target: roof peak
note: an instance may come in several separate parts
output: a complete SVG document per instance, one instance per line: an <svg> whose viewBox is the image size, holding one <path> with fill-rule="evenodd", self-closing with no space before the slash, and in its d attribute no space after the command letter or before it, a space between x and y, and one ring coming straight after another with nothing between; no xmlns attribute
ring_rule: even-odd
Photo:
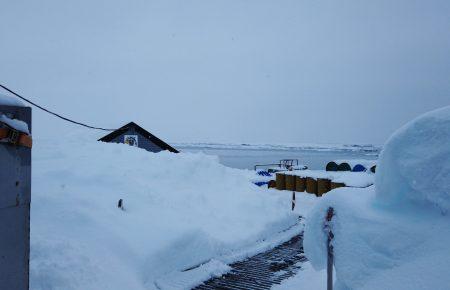
<svg viewBox="0 0 450 290"><path fill-rule="evenodd" d="M179 151L152 134L134 122L132 121L114 131L99 139L98 141L109 142L118 136L125 133L130 127L136 128L137 132L138 132L146 138L150 140L165 150L168 150L175 153L178 153Z"/></svg>

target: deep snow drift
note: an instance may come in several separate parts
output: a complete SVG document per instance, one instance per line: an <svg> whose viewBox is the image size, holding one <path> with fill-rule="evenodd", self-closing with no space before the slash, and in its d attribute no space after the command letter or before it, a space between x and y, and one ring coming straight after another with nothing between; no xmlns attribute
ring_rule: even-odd
<svg viewBox="0 0 450 290"><path fill-rule="evenodd" d="M450 220L449 212L450 192L450 106L426 114L409 123L395 133L386 144L381 154L377 170L375 188L361 189L340 188L332 191L323 197L310 214L306 225L304 245L306 254L317 271L326 268L326 236L323 228L327 207L334 207L336 213L331 224L335 237L333 243L335 251L336 289L407 289L411 290L448 289L450 282Z"/></svg>
<svg viewBox="0 0 450 290"><path fill-rule="evenodd" d="M442 109L430 112L412 121L403 127L391 137L379 158L379 172L376 176L377 194L378 199L392 206L397 206L403 203L411 201L417 204L433 205L439 208L444 212L450 211L450 106Z"/></svg>
<svg viewBox="0 0 450 290"><path fill-rule="evenodd" d="M121 144L53 140L48 142L37 140L33 149L33 180L31 222L31 290L72 289L88 290L109 289L180 289L189 287L213 274L218 274L228 269L224 262L231 257L241 258L252 251L272 246L267 239L297 223L297 215L290 212L290 197L258 188L249 181L251 174L247 171L228 168L219 164L216 158L202 154L175 154L164 152L156 154ZM206 263L193 271L195 278L180 270ZM123 199L125 210L117 209L118 199ZM294 227L286 238L301 230Z"/></svg>

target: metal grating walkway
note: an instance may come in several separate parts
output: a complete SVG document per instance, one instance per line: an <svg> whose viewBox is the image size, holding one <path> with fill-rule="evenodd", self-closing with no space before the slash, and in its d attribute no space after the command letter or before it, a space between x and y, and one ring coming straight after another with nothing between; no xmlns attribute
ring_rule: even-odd
<svg viewBox="0 0 450 290"><path fill-rule="evenodd" d="M299 235L284 243L266 252L261 253L245 260L231 264L232 271L220 277L213 278L194 288L194 290L205 290L209 289L224 290L232 289L249 290L270 289L273 285L278 284L285 279L295 275L301 267L299 262L305 262L306 258L303 253L303 236Z"/></svg>

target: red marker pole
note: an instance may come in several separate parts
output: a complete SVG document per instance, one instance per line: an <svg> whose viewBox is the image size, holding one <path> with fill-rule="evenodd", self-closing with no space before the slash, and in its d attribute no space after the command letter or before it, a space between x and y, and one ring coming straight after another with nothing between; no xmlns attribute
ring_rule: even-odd
<svg viewBox="0 0 450 290"><path fill-rule="evenodd" d="M327 213L325 225L324 229L328 232L327 247L327 290L333 290L333 273L334 255L332 241L334 237L334 235L331 230L331 226L330 223L334 214L334 209L330 206Z"/></svg>
<svg viewBox="0 0 450 290"><path fill-rule="evenodd" d="M296 200L295 191L293 191L292 194L292 212L294 209L296 204Z"/></svg>

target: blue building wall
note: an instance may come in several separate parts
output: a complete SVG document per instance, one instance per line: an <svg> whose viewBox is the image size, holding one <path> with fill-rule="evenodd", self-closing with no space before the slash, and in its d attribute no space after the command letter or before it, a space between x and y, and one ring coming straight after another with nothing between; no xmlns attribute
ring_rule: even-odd
<svg viewBox="0 0 450 290"><path fill-rule="evenodd" d="M130 128L124 133L111 140L110 142L121 143L125 143L125 135L137 135L138 137L138 147L144 149L148 151L157 153L158 152L162 151L163 149L140 134L140 133L136 132L134 128Z"/></svg>
<svg viewBox="0 0 450 290"><path fill-rule="evenodd" d="M0 143L0 158L1 162L0 171L0 276L0 289L10 290L21 289L29 289L30 222L31 182L31 149L23 146L16 146L5 143ZM31 107L21 107L0 105L0 114L11 115L12 118L24 121L28 126L31 134Z"/></svg>

